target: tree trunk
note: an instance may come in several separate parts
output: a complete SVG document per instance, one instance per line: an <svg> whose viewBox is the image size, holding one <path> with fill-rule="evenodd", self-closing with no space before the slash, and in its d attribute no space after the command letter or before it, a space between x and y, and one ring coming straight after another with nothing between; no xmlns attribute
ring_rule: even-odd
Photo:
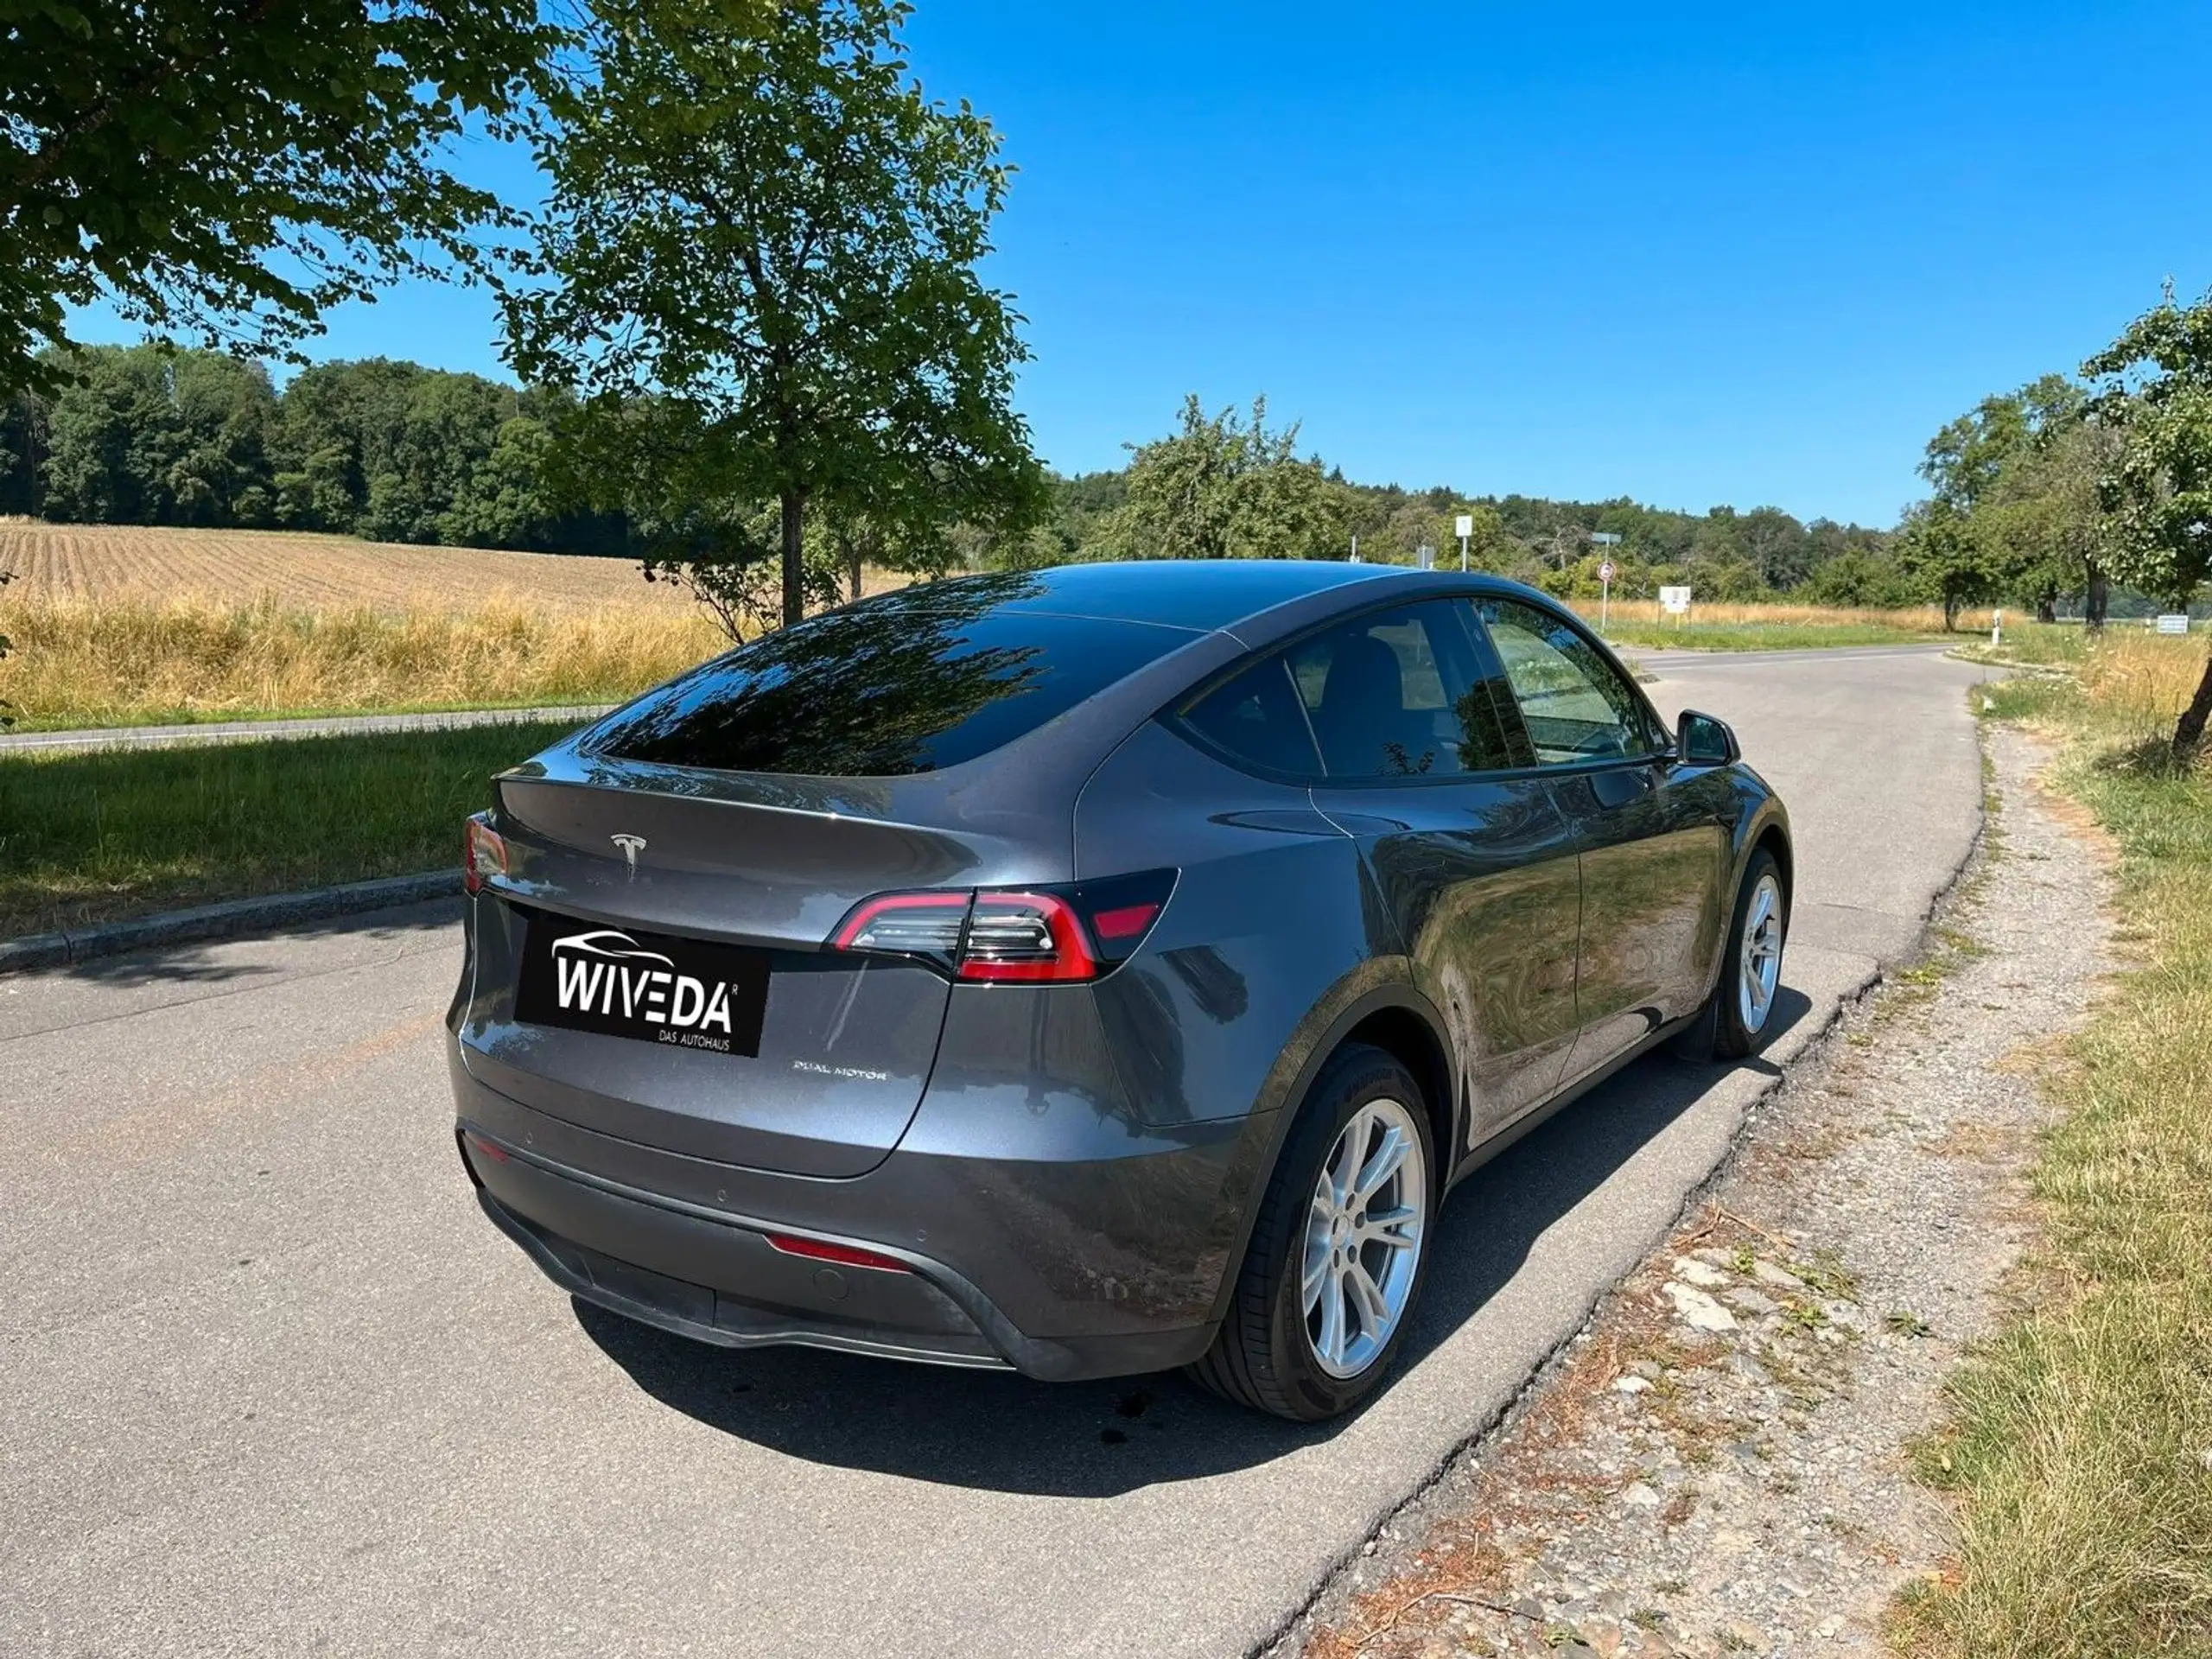
<svg viewBox="0 0 2212 1659"><path fill-rule="evenodd" d="M1946 633L1955 631L1956 620L1963 602L1961 596L1947 594L1943 597L1944 625Z"/></svg>
<svg viewBox="0 0 2212 1659"><path fill-rule="evenodd" d="M2050 594L2038 594L2036 602L2036 619L2040 623L2049 624L2056 622L2056 595Z"/></svg>
<svg viewBox="0 0 2212 1659"><path fill-rule="evenodd" d="M2208 658L2206 666L2192 700L2179 719L2172 740L2173 753L2177 760L2184 763L2193 760L2201 747L2209 717L2212 717L2212 658Z"/></svg>
<svg viewBox="0 0 2212 1659"><path fill-rule="evenodd" d="M804 604L803 531L805 492L797 489L786 489L780 499L781 518L783 623L789 626L803 619Z"/></svg>
<svg viewBox="0 0 2212 1659"><path fill-rule="evenodd" d="M862 597L863 580L863 563L861 542L858 537L854 537L847 543L849 566L850 600L856 601Z"/></svg>
<svg viewBox="0 0 2212 1659"><path fill-rule="evenodd" d="M2105 624L2109 603L2109 580L2100 569L2092 568L2088 574L2085 606L2085 626L2092 634L2101 632Z"/></svg>

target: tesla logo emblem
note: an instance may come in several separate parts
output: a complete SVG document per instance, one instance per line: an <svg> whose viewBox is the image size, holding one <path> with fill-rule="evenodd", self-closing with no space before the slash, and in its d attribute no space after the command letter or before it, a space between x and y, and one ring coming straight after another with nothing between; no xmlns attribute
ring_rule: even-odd
<svg viewBox="0 0 2212 1659"><path fill-rule="evenodd" d="M620 849L625 859L630 876L634 879L638 865L639 853L647 845L645 838L632 834L619 833L610 836L610 840Z"/></svg>

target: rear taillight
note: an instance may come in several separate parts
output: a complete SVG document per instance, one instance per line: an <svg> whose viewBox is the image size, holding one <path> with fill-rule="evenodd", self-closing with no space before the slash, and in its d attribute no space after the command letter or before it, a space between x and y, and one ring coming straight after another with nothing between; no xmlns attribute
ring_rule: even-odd
<svg viewBox="0 0 2212 1659"><path fill-rule="evenodd" d="M490 827L488 813L471 817L466 823L464 854L464 887L468 894L480 893L489 874L505 875L509 873L508 852L504 840Z"/></svg>
<svg viewBox="0 0 2212 1659"><path fill-rule="evenodd" d="M989 982L1078 982L1097 979L1135 950L1155 924L1173 890L1177 873L1171 869L1060 887L1020 889L938 890L885 893L860 902L833 933L829 944L835 949L923 959L959 980Z"/></svg>

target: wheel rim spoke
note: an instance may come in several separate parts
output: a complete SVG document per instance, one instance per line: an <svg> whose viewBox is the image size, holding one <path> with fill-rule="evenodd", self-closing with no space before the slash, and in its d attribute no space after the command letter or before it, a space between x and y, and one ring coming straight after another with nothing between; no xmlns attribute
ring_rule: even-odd
<svg viewBox="0 0 2212 1659"><path fill-rule="evenodd" d="M1403 1166L1408 1144L1407 1135L1394 1125L1386 1128L1379 1145L1359 1172L1354 1190L1354 1198L1362 1205L1372 1198L1386 1182L1389 1181Z"/></svg>
<svg viewBox="0 0 2212 1659"><path fill-rule="evenodd" d="M1401 1207L1389 1211L1370 1211L1363 1236L1366 1239L1395 1249L1412 1249L1418 1242L1419 1211L1409 1207Z"/></svg>

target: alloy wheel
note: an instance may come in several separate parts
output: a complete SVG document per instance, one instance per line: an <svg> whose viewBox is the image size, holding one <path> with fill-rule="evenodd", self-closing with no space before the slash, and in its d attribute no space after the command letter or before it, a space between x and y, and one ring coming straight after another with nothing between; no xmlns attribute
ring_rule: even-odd
<svg viewBox="0 0 2212 1659"><path fill-rule="evenodd" d="M1332 1377L1351 1378L1369 1369L1389 1345L1410 1300L1425 1237L1429 1190L1420 1136L1408 1106L1394 1099L1378 1097L1360 1106L1340 1132L1317 1178L1305 1232L1300 1284L1306 1332L1317 1363Z"/></svg>
<svg viewBox="0 0 2212 1659"><path fill-rule="evenodd" d="M1738 1010L1744 1029L1752 1034L1763 1030L1771 1010L1777 985L1783 939L1784 920L1779 881L1771 869L1761 876L1747 909L1740 950L1738 984Z"/></svg>

